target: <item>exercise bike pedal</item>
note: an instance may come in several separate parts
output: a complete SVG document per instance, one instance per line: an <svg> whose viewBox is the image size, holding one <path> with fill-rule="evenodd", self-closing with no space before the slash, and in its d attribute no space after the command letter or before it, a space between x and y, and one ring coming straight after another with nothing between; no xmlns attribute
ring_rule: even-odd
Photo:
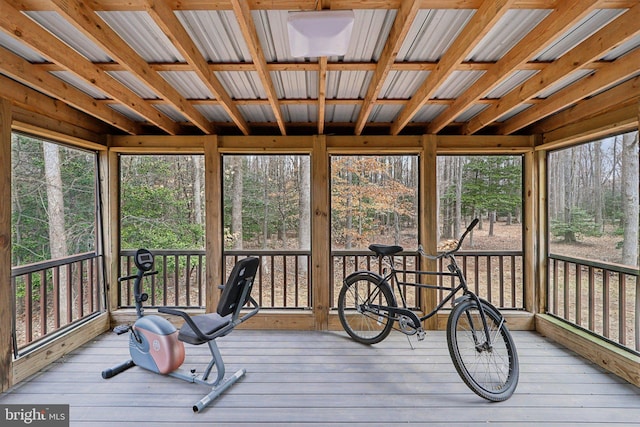
<svg viewBox="0 0 640 427"><path fill-rule="evenodd" d="M120 335L127 333L131 328L131 326L129 325L119 325L114 328L113 331L115 334Z"/></svg>

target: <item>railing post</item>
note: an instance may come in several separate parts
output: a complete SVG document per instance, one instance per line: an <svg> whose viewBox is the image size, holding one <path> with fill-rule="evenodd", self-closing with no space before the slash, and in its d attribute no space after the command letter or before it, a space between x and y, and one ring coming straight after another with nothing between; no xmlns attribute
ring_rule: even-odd
<svg viewBox="0 0 640 427"><path fill-rule="evenodd" d="M419 239L425 251L430 254L435 254L437 249L438 231L437 222L438 218L437 173L437 135L424 135L422 141L422 155L420 161L421 194L419 198L419 214L420 220ZM421 309L424 313L436 306L438 296L435 290L422 289L420 299ZM436 262L422 257L420 269L435 271L437 267ZM432 317L423 322L423 328L430 330L437 329L437 316ZM437 284L437 278L433 276L427 276L424 283Z"/></svg>

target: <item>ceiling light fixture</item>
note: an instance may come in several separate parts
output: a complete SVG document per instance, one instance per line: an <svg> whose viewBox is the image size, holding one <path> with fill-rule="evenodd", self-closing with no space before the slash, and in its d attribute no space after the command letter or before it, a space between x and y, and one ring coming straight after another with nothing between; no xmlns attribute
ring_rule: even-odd
<svg viewBox="0 0 640 427"><path fill-rule="evenodd" d="M346 53L351 36L354 20L354 13L350 10L332 11L289 12L287 20L288 33L291 53L293 57L341 56Z"/></svg>

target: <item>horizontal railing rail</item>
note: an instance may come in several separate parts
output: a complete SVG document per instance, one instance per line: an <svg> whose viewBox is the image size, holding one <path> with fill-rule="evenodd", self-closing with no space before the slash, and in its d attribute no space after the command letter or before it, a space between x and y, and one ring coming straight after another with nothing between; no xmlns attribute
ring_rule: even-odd
<svg viewBox="0 0 640 427"><path fill-rule="evenodd" d="M640 287L639 270L632 267L566 256L551 254L549 258L547 299L548 303L547 312L559 318L604 338L622 347L640 353Z"/></svg>
<svg viewBox="0 0 640 427"><path fill-rule="evenodd" d="M93 252L88 252L54 260L50 260L11 268L11 279L14 302L13 323L12 327L14 352L15 357L24 349L55 334L71 325L105 311L102 265L103 257Z"/></svg>
<svg viewBox="0 0 640 427"><path fill-rule="evenodd" d="M519 251L461 251L456 254L456 260L463 270L469 286L473 291L481 297L488 300L500 308L517 309L524 309L523 253ZM332 266L331 283L332 307L337 306L337 299L343 279L349 274L358 270L368 270L375 271L381 274L382 268L377 258L372 252L364 250L352 251L332 251L333 262ZM416 270L419 265L419 255L415 252L402 252L395 256L396 268L406 270ZM418 308L420 304L420 293L415 293L411 286L406 286L407 296L407 303L410 308ZM416 283L416 274L401 273L400 278L401 282ZM440 277L437 284L450 287L450 283L444 283L454 278ZM438 265L438 271L446 271L446 266L441 259ZM445 291L439 291L439 298L445 297Z"/></svg>

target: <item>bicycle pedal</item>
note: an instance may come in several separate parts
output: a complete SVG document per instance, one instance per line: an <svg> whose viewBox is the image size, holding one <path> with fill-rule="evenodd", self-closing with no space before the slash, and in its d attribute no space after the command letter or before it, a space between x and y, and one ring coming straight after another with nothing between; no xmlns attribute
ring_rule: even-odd
<svg viewBox="0 0 640 427"><path fill-rule="evenodd" d="M118 335L121 335L128 332L131 327L129 326L131 325L119 325L113 329L113 332Z"/></svg>
<svg viewBox="0 0 640 427"><path fill-rule="evenodd" d="M420 328L417 333L417 337L418 341L423 341L426 337L426 332L421 328Z"/></svg>

